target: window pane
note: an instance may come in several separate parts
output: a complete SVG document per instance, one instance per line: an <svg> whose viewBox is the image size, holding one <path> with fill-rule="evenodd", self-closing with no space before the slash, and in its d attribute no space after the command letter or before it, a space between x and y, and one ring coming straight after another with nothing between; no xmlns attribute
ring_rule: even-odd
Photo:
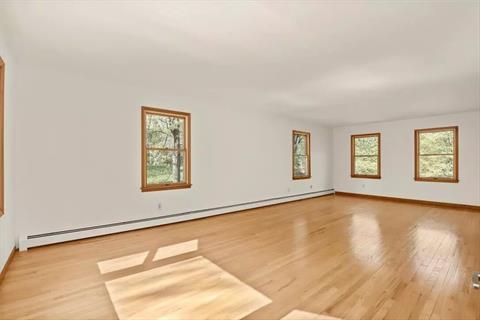
<svg viewBox="0 0 480 320"><path fill-rule="evenodd" d="M419 173L420 177L427 178L454 178L454 155L441 155L439 156L419 156Z"/></svg>
<svg viewBox="0 0 480 320"><path fill-rule="evenodd" d="M355 155L378 155L378 138L377 136L373 136L371 137L362 137L356 138L354 139L355 143Z"/></svg>
<svg viewBox="0 0 480 320"><path fill-rule="evenodd" d="M184 159L185 155L184 152L153 150L147 150L147 185L157 184L174 183L185 182L184 171Z"/></svg>
<svg viewBox="0 0 480 320"><path fill-rule="evenodd" d="M159 148L180 149L184 149L184 135L185 121L183 118L147 113L146 116L146 146L149 148Z"/></svg>
<svg viewBox="0 0 480 320"><path fill-rule="evenodd" d="M294 137L294 154L297 155L306 155L307 153L307 136L305 135L299 135L297 133Z"/></svg>
<svg viewBox="0 0 480 320"><path fill-rule="evenodd" d="M355 174L360 175L378 175L378 157L374 156L376 157L355 157Z"/></svg>
<svg viewBox="0 0 480 320"><path fill-rule="evenodd" d="M454 132L450 130L449 131L423 132L419 133L420 154L454 154Z"/></svg>
<svg viewBox="0 0 480 320"><path fill-rule="evenodd" d="M295 155L294 164L294 176L297 177L304 177L309 176L308 160L308 156L302 155Z"/></svg>

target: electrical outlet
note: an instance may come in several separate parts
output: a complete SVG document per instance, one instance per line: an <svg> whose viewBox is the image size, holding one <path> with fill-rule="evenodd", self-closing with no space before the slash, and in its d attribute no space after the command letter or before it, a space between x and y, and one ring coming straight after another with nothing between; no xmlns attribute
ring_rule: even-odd
<svg viewBox="0 0 480 320"><path fill-rule="evenodd" d="M310 189L313 189L313 185L310 185Z"/></svg>
<svg viewBox="0 0 480 320"><path fill-rule="evenodd" d="M158 209L161 210L162 208L162 204L160 203L158 203Z"/></svg>

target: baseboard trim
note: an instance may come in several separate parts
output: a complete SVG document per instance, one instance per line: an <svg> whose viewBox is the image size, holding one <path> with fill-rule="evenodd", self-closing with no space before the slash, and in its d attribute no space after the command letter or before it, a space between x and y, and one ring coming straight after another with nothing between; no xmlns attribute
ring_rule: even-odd
<svg viewBox="0 0 480 320"><path fill-rule="evenodd" d="M247 202L217 207L196 210L167 215L148 218L87 227L67 230L63 230L54 232L24 236L19 238L19 251L25 251L29 248L57 243L77 240L99 236L123 232L153 227L168 224L209 217L268 206L317 197L334 194L334 189L328 189L298 194L278 197Z"/></svg>
<svg viewBox="0 0 480 320"><path fill-rule="evenodd" d="M430 205L448 207L460 209L464 209L476 211L480 211L480 206L463 204L452 203L423 200L403 198L387 196L374 195L355 193L345 192L339 191L335 191L335 195L348 196L360 197L367 198L382 200L386 200L398 202L413 203L415 204Z"/></svg>
<svg viewBox="0 0 480 320"><path fill-rule="evenodd" d="M1 284L7 272L7 270L9 266L13 260L14 254L15 256L16 249L17 248L13 247L11 252L0 274L0 284Z"/></svg>

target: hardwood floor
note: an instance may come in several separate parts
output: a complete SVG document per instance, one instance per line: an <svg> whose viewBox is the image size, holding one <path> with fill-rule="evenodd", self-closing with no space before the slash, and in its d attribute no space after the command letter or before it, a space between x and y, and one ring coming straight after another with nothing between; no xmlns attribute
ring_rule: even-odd
<svg viewBox="0 0 480 320"><path fill-rule="evenodd" d="M39 248L17 253L0 288L0 319L95 319L160 318L163 314L168 319L240 319L292 319L306 315L306 319L333 317L343 319L480 319L480 290L471 289L471 272L480 271L480 212L344 196L328 196L199 220Z"/></svg>

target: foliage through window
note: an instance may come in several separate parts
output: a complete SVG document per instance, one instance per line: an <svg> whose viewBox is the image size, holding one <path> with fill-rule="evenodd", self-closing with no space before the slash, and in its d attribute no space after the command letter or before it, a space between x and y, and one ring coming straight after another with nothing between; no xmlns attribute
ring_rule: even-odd
<svg viewBox="0 0 480 320"><path fill-rule="evenodd" d="M371 133L373 134L351 135L351 176L357 178L371 178L378 179L381 177L380 172L381 159L380 146L380 133Z"/></svg>
<svg viewBox="0 0 480 320"><path fill-rule="evenodd" d="M445 128L423 129L415 130L415 180L420 181L458 182L458 127L447 127Z"/></svg>
<svg viewBox="0 0 480 320"><path fill-rule="evenodd" d="M153 108L142 107L142 191L150 191L180 188L187 188L191 187L190 176L190 114L186 113Z"/></svg>
<svg viewBox="0 0 480 320"><path fill-rule="evenodd" d="M310 140L310 133L306 132L298 131L293 131L293 179L307 179L311 177Z"/></svg>

